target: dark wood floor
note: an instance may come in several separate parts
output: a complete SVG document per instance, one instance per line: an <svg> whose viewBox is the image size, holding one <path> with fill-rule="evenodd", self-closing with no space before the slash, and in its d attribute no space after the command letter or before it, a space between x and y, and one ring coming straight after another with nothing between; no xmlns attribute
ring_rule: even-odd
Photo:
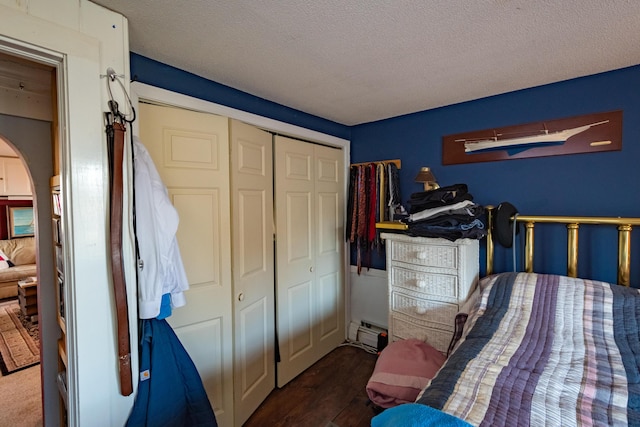
<svg viewBox="0 0 640 427"><path fill-rule="evenodd" d="M274 390L244 425L245 427L286 426L326 427L331 422L340 427L361 427L370 426L370 420L375 414L373 407L369 405L365 387L374 368L377 356L355 347L344 346L337 348L282 388Z"/></svg>

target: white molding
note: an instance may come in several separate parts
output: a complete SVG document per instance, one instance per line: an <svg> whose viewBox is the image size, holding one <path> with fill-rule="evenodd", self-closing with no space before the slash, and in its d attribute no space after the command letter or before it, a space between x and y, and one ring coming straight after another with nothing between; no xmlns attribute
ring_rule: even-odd
<svg viewBox="0 0 640 427"><path fill-rule="evenodd" d="M219 104L138 82L131 83L132 101L136 107L140 99L159 104L180 107L197 111L210 113L236 119L275 133L342 148L350 146L350 140L344 139L265 117ZM137 127L134 127L134 133L138 133Z"/></svg>
<svg viewBox="0 0 640 427"><path fill-rule="evenodd" d="M17 6L0 5L0 51L57 68L57 109L61 185L66 195L63 199L65 216L65 244L64 248L67 322L66 329L68 410L67 419L68 426L91 425L123 425L133 405L135 395L122 396L119 391L115 322L110 295L108 263L109 256L105 230L106 204L108 195L103 110L106 106L106 86L99 77L104 65L125 69L120 64L128 63L128 44L123 42L127 30L126 21L117 14L85 0L65 1L29 0L12 3ZM43 287L39 291L46 304L41 305L42 348L43 416L46 425L58 425L60 401L56 378L58 370L57 356L59 328L55 319L56 305L54 287ZM125 237L123 243L127 284L135 283L135 265L129 249L134 244ZM132 352L132 371L137 373L137 323L133 320L130 324ZM135 290L135 286L128 286L128 295ZM130 304L130 313L137 308Z"/></svg>

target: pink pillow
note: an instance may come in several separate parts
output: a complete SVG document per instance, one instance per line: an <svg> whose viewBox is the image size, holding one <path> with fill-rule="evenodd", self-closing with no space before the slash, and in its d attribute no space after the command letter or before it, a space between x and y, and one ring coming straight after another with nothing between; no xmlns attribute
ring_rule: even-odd
<svg viewBox="0 0 640 427"><path fill-rule="evenodd" d="M368 396L373 403L383 408L387 408L410 402L414 402L420 392L435 375L446 359L444 355L430 345L418 339L407 339L390 343L381 353L376 363L374 371L367 384L366 389Z"/></svg>

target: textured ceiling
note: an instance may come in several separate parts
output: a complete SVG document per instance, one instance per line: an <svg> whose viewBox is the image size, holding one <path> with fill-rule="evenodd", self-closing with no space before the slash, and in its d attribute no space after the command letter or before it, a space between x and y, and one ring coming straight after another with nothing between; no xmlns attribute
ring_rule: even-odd
<svg viewBox="0 0 640 427"><path fill-rule="evenodd" d="M129 19L130 49L134 52L271 101L347 125L363 123L610 70L640 64L640 1L636 0L413 0L285 0L271 1L237 0L182 1L168 0L98 0L94 2L125 15Z"/></svg>

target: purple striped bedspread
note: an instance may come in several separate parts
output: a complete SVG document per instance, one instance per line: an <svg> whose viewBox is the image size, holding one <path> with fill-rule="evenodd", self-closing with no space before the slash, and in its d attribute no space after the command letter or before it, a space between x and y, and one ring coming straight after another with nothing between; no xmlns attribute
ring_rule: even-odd
<svg viewBox="0 0 640 427"><path fill-rule="evenodd" d="M635 289L599 282L554 275L518 273L503 273L482 279L480 296L468 318L464 333L455 350L436 376L422 392L417 401L478 426L545 426L640 425L640 344L638 324L640 320L640 293Z"/></svg>

